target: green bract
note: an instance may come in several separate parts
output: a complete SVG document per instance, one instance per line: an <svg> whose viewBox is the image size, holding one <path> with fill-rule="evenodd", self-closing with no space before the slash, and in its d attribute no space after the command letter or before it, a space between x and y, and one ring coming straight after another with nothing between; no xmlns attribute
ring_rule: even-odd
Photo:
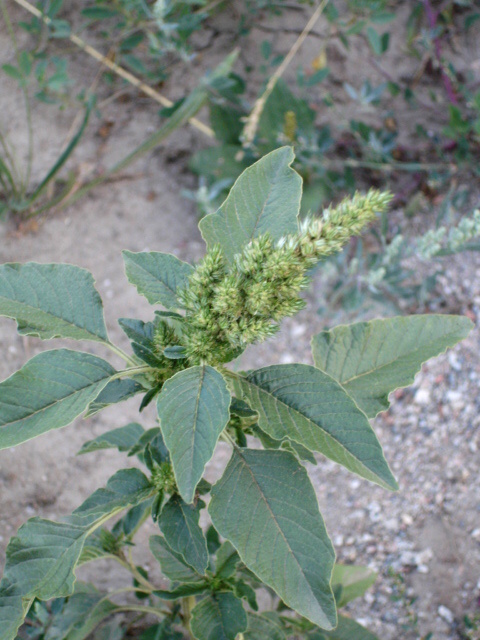
<svg viewBox="0 0 480 640"><path fill-rule="evenodd" d="M112 447L126 453L144 468L121 469L69 516L58 522L33 517L10 540L0 594L0 640L14 640L25 617L49 628L46 640L83 640L109 616L126 611L155 615L159 620L144 637L158 639L237 640L285 640L289 637L344 640L375 639L372 633L336 611L371 586L376 576L366 568L335 565L335 555L303 460L315 461L314 452L323 455L363 478L393 491L398 488L369 419L388 407L388 393L412 382L422 363L464 338L473 324L464 317L431 315L379 320L335 328L313 337L314 367L304 364L273 365L243 374L228 366L247 346L273 335L284 317L295 314L304 304L299 294L308 285L310 268L342 246L387 208L391 196L372 190L326 210L321 218L298 221L302 180L291 168L293 152L287 146L266 156L240 176L223 206L200 224L208 248L204 260L194 267L169 254L124 252L127 278L152 305L162 304L149 321L122 318L118 321L131 343L132 354L126 354L108 340L100 298L89 273L70 265L0 265L0 313L17 321L19 332L45 339L57 337L100 341L126 360L126 369L117 372L106 360L91 354L63 349L41 352L0 385L0 450L67 425L86 410L88 415L141 393L140 409L155 400L159 422L146 430L137 422L113 429L82 445L80 455ZM93 587L76 582L75 567L99 558L117 562L131 573L133 600L119 605L114 591L106 598ZM150 516L159 528L148 545L168 584L158 582L132 561L131 550L136 532ZM230 460L214 487L202 477L220 438L230 446ZM278 597L278 611L260 613L255 592L262 585ZM53 622L40 601L55 599ZM201 526L206 505L212 525L205 532Z"/></svg>

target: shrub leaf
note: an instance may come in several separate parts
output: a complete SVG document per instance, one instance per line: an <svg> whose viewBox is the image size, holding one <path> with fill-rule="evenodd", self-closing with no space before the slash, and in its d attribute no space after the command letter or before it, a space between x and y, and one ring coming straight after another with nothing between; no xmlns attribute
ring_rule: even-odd
<svg viewBox="0 0 480 640"><path fill-rule="evenodd" d="M14 446L54 429L66 426L85 410L88 405L98 394L115 372L109 363L99 357L86 353L63 349L47 351L39 354L26 363L22 368L0 384L0 449Z"/></svg>
<svg viewBox="0 0 480 640"><path fill-rule="evenodd" d="M123 251L126 275L129 282L137 288L138 293L146 297L149 303L153 305L160 304L169 309L175 309L180 306L177 299L177 292L185 286L188 276L193 272L193 267L187 263L182 261L172 254L157 252L145 252L135 253L128 251Z"/></svg>
<svg viewBox="0 0 480 640"><path fill-rule="evenodd" d="M24 264L10 263L0 265L0 314L16 320L19 334L37 336L43 339L49 339L58 337L101 342L108 341L104 319L102 301L94 286L93 276L86 270L69 264L40 264L32 262Z"/></svg>
<svg viewBox="0 0 480 640"><path fill-rule="evenodd" d="M318 334L312 338L312 348L315 366L327 373L340 383L370 419L389 407L388 394L396 389L410 385L426 360L438 355L467 336L473 327L472 323L467 317L446 315L417 315L417 316L380 319L341 326Z"/></svg>
<svg viewBox="0 0 480 640"><path fill-rule="evenodd" d="M330 585L330 581L335 555L317 504L315 493L304 468L292 454L284 451L235 449L223 476L213 488L209 511L213 523L218 532L235 546L244 564L265 583L275 590L285 603L313 622L328 630L336 626L335 600Z"/></svg>
<svg viewBox="0 0 480 640"><path fill-rule="evenodd" d="M265 156L244 171L234 184L227 198L217 212L207 215L198 225L209 249L216 244L220 245L227 260L233 261L233 256L241 251L252 239L267 233L276 240L287 234L292 234L298 231L297 217L299 213L302 190L302 179L290 166L295 158L291 147L281 147Z"/></svg>
<svg viewBox="0 0 480 640"><path fill-rule="evenodd" d="M224 379L220 373L209 365L200 365L181 371L166 381L158 398L157 406L161 429L165 443L169 451L180 495L188 504L193 501L196 487L202 476L206 465L212 456L219 437L229 420L229 408L231 397Z"/></svg>
<svg viewBox="0 0 480 640"><path fill-rule="evenodd" d="M357 474L388 489L398 489L397 485L384 457L382 448L368 420L340 384L327 374L311 366L302 364L272 365L252 372L245 377L236 377L235 387L248 401L252 409L259 412L259 427L275 440L289 439L302 445L312 451L319 452Z"/></svg>

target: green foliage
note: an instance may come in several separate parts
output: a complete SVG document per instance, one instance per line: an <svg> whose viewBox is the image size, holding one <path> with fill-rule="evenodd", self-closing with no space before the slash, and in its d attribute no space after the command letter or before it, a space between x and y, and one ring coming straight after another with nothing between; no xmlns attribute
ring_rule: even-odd
<svg viewBox="0 0 480 640"><path fill-rule="evenodd" d="M391 196L374 191L352 197L298 224L301 179L292 169L292 150L284 147L246 170L224 205L201 225L208 245L205 259L193 267L165 253L124 254L128 279L152 305L163 304L168 310L153 309L151 321L124 318L119 321L132 346L129 355L108 341L101 303L91 278L83 269L61 265L3 265L0 313L16 321L20 333L46 338L89 339L113 350L127 365L117 373L107 361L90 354L63 349L41 352L0 385L0 448L10 447L69 423L86 409L90 415L134 395L143 394L140 410L155 398L159 423L146 430L136 422L110 430L83 444L81 455L111 447L126 453L136 465L118 471L61 522L32 517L9 542L0 593L0 640L14 640L17 636L34 640L85 640L89 634L122 639L127 632L116 612L156 616L160 621L144 631L142 640L237 640L285 640L292 637L314 640L374 640L375 636L337 610L369 589L376 575L367 568L335 565L335 555L303 459L314 461L317 451L366 479L392 490L398 488L367 418L388 407L388 392L410 383L424 360L444 351L469 333L471 321L457 316L419 316L376 321L331 330L314 337L315 367L302 364L276 365L240 374L228 366L247 346L272 335L284 317L303 307L299 295L308 284L311 268L336 251L386 209ZM76 581L76 567L98 559L119 564L130 573L130 584L106 595ZM137 533L150 516L161 533L150 537L149 548L168 584L158 584L131 556ZM202 476L220 438L231 448L231 458L213 488ZM258 613L257 590L268 589L277 610ZM201 524L208 515L212 523L205 534ZM127 593L127 600L117 604L117 595Z"/></svg>
<svg viewBox="0 0 480 640"><path fill-rule="evenodd" d="M342 385L364 413L371 418L389 407L388 395L395 389L407 386L412 383L422 364L434 354L438 354L467 336L472 328L472 322L466 317L460 320L452 316L430 315L426 317L417 316L386 319L341 326L314 336L312 340L312 350L316 366L329 374Z"/></svg>

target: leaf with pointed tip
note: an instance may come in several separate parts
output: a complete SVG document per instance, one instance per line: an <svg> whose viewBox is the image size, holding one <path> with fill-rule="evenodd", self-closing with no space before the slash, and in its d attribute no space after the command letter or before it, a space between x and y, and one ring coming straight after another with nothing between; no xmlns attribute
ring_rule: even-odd
<svg viewBox="0 0 480 640"><path fill-rule="evenodd" d="M280 623L277 623L273 620L260 614L260 615L249 613L248 616L248 626L243 635L245 640L285 640L286 636Z"/></svg>
<svg viewBox="0 0 480 640"><path fill-rule="evenodd" d="M349 602L363 595L367 589L373 585L377 577L376 573L367 567L350 565L335 564L331 582L333 589L337 585L341 585L341 595L337 605L338 608L345 606Z"/></svg>
<svg viewBox="0 0 480 640"><path fill-rule="evenodd" d="M315 494L304 468L292 454L283 451L235 449L223 476L214 486L211 493L212 498L208 508L213 523L218 532L236 547L243 563L278 594L287 605L323 628L332 629L336 624L336 613L335 602L330 583L335 554L319 510Z"/></svg>
<svg viewBox="0 0 480 640"><path fill-rule="evenodd" d="M128 451L137 443L139 439L145 432L143 427L137 423L130 423L122 427L108 431L95 438L84 443L77 455L80 455L104 449L115 448L121 452Z"/></svg>
<svg viewBox="0 0 480 640"><path fill-rule="evenodd" d="M107 407L114 404L127 400L145 390L138 382L127 378L122 379L116 379L108 382L99 394L89 405L85 417L90 417Z"/></svg>
<svg viewBox="0 0 480 640"><path fill-rule="evenodd" d="M175 309L180 306L177 297L178 291L184 287L189 276L193 271L193 267L173 255L159 252L145 252L135 253L128 251L123 251L126 274L129 282L135 286L140 294L146 297L151 305L161 304L168 309Z"/></svg>
<svg viewBox="0 0 480 640"><path fill-rule="evenodd" d="M426 360L438 355L467 336L474 325L467 317L432 314L390 318L339 326L331 330L322 332L312 338L312 348L315 366L327 373L340 383L370 419L389 407L388 395L396 389L410 385Z"/></svg>
<svg viewBox="0 0 480 640"><path fill-rule="evenodd" d="M108 362L91 354L63 349L41 352L25 364L22 368L0 384L0 449L11 447L40 435L48 431L66 426L82 413L106 384L115 371Z"/></svg>
<svg viewBox="0 0 480 640"><path fill-rule="evenodd" d="M204 574L208 564L208 554L206 540L199 525L200 508L205 504L199 500L196 506L186 504L178 495L173 495L164 506L158 521L161 530L169 546L176 552L182 555L186 562L200 574Z"/></svg>
<svg viewBox="0 0 480 640"><path fill-rule="evenodd" d="M109 513L126 508L126 507L136 505L153 496L156 491L148 479L139 469L133 468L129 469L123 469L114 474L108 481L106 487L98 489L77 508L73 513L76 522L86 522L95 521L105 513Z"/></svg>
<svg viewBox="0 0 480 640"><path fill-rule="evenodd" d="M267 233L276 241L285 235L297 232L298 228L297 218L299 213L302 190L302 178L290 167L295 157L292 148L285 146L269 153L243 172L233 186L227 198L217 212L207 215L198 225L209 250L214 245L220 245L227 260L232 262L234 255L238 253L253 239Z"/></svg>
<svg viewBox="0 0 480 640"><path fill-rule="evenodd" d="M272 365L249 373L245 378L236 376L235 389L247 399L251 407L259 412L259 427L275 440L289 439L313 451L319 452L357 474L388 489L398 489L397 485L384 457L382 448L368 420L340 384L328 375L312 366L302 364Z"/></svg>
<svg viewBox="0 0 480 640"><path fill-rule="evenodd" d="M223 376L211 366L201 364L179 372L165 382L157 402L157 407L161 429L165 443L169 451L180 495L188 504L193 501L196 487L203 475L206 464L212 458L219 436L230 419L229 408L231 396Z"/></svg>
<svg viewBox="0 0 480 640"><path fill-rule="evenodd" d="M343 615L338 615L338 625L336 629L328 632L322 631L316 631L308 635L309 640L378 640L377 636L351 618Z"/></svg>
<svg viewBox="0 0 480 640"><path fill-rule="evenodd" d="M101 342L107 342L108 338L104 321L102 301L94 285L93 275L86 270L69 264L41 264L32 262L27 264L9 263L0 265L0 315L9 317L17 321L19 334L37 336L43 339L49 339L58 337Z"/></svg>
<svg viewBox="0 0 480 640"><path fill-rule="evenodd" d="M195 571L191 566L187 564L182 555L174 551L167 543L163 537L158 536L151 536L149 542L150 549L152 553L161 566L162 573L169 579L174 582L189 583L197 583L202 581L202 576Z"/></svg>
<svg viewBox="0 0 480 640"><path fill-rule="evenodd" d="M247 617L241 601L232 592L219 592L209 597L205 598L192 609L191 629L194 636L197 640L235 640L238 634L243 632L247 627Z"/></svg>

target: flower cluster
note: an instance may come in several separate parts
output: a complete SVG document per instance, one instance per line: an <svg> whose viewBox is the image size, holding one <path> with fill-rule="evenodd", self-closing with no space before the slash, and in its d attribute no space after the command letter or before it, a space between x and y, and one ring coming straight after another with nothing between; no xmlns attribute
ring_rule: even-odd
<svg viewBox="0 0 480 640"><path fill-rule="evenodd" d="M182 339L189 362L217 364L230 361L249 344L264 340L277 332L281 319L293 315L303 308L304 302L298 295L309 283L308 272L318 261L340 250L352 235L356 235L375 218L377 212L385 210L392 196L372 189L366 196L359 195L343 200L337 207L327 209L320 219L307 218L300 226L299 231L276 242L268 234L251 241L229 264L219 247L212 248L190 277L188 287L181 292L180 299L186 311L185 330Z"/></svg>

